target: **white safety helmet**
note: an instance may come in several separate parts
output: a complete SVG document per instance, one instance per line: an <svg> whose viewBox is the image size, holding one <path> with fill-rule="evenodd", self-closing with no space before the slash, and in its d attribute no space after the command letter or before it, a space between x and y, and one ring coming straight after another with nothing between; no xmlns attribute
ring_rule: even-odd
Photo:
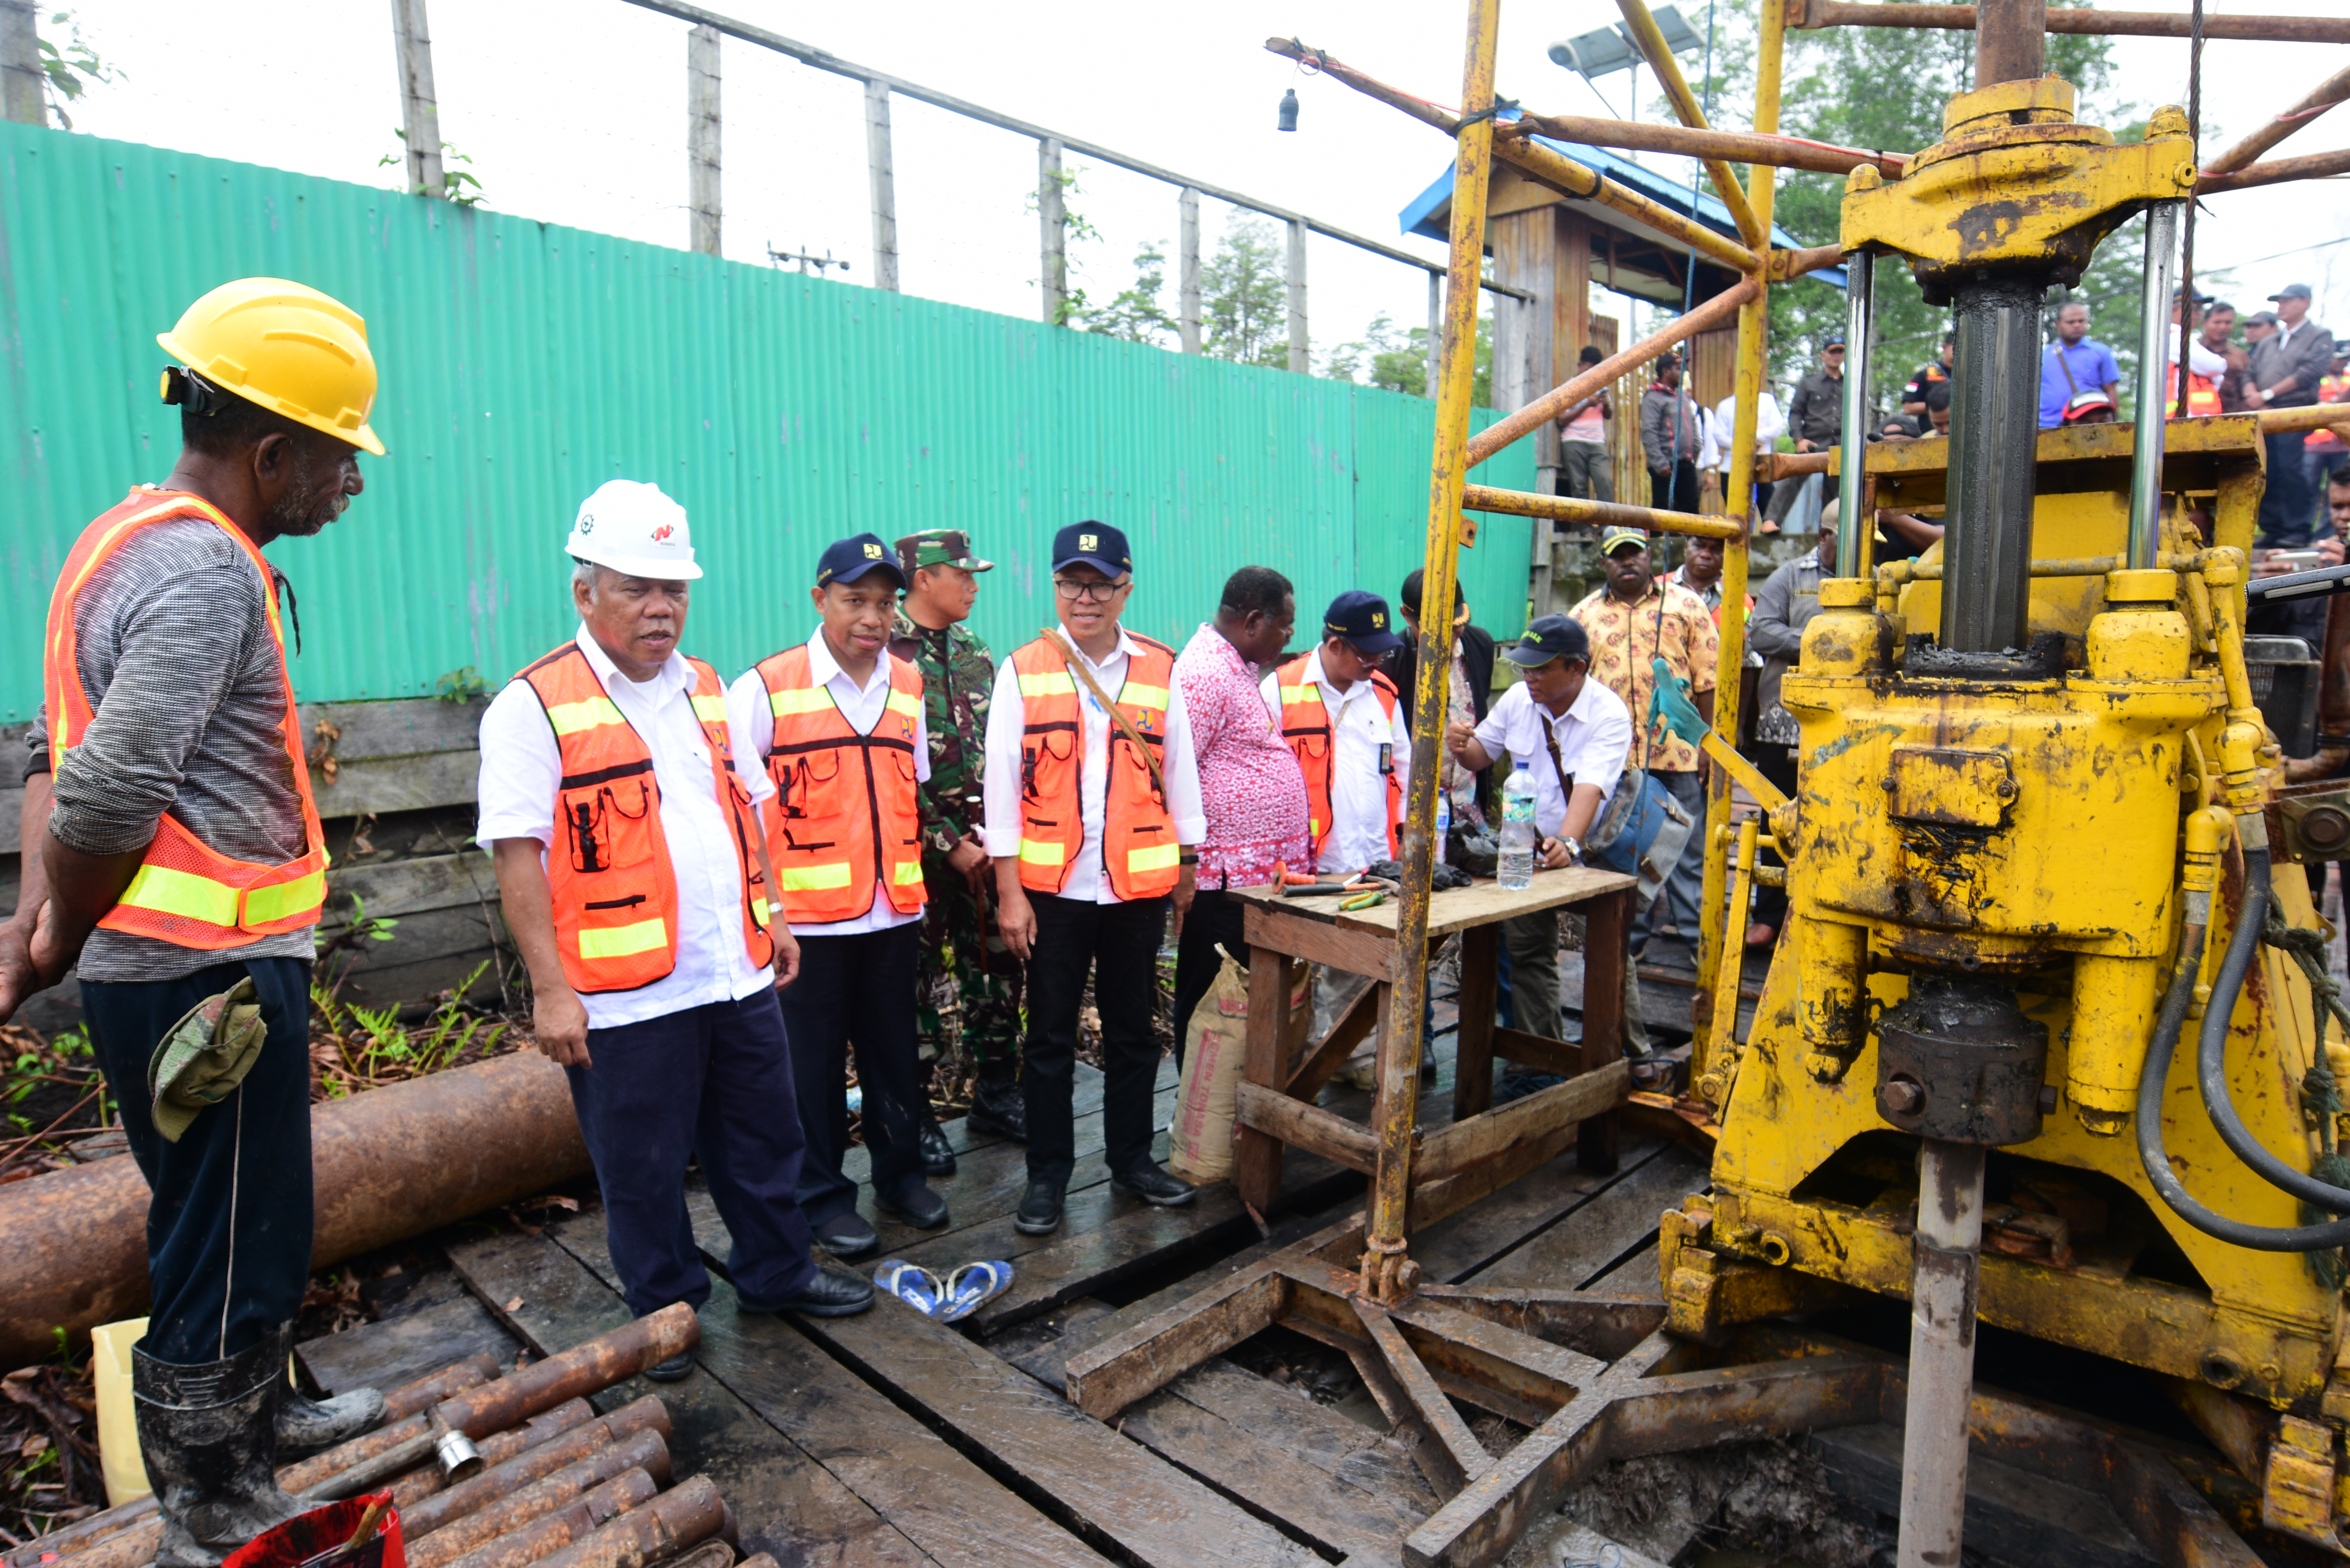
<svg viewBox="0 0 2350 1568"><path fill-rule="evenodd" d="M582 503L565 546L568 556L632 577L668 581L698 579L704 574L695 562L686 511L654 483L615 479L601 485Z"/></svg>

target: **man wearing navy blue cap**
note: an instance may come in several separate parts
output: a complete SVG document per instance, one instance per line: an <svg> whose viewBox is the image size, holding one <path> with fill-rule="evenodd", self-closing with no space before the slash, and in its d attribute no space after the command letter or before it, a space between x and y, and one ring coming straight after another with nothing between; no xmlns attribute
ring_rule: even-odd
<svg viewBox="0 0 2350 1568"><path fill-rule="evenodd" d="M1029 1183L1014 1217L1017 1231L1037 1236L1057 1229L1075 1159L1072 1097L1079 1010L1087 972L1092 971L1104 1059L1104 1152L1114 1189L1155 1206L1188 1204L1194 1189L1151 1159L1153 1094L1159 1053L1154 1030L1158 953L1171 903L1179 931L1191 898L1205 816L1187 711L1170 647L1123 629L1118 619L1134 588L1131 553L1122 531L1090 520L1060 529L1053 544L1053 588L1059 626L1014 651L999 670L988 722L983 792L987 846L997 873L1000 929L1011 951L1026 964L1028 1029L1023 1054Z"/></svg>
<svg viewBox="0 0 2350 1568"><path fill-rule="evenodd" d="M1261 689L1268 706L1280 713L1284 734L1305 778L1309 836L1318 872L1359 871L1376 861L1400 858L1397 832L1406 786L1410 746L1409 716L1400 705L1396 686L1378 668L1385 656L1402 645L1386 600L1367 591L1351 590L1336 596L1326 613L1321 645L1264 677Z"/></svg>
<svg viewBox="0 0 2350 1568"><path fill-rule="evenodd" d="M918 787L930 772L921 678L912 664L887 650L905 576L893 549L869 532L834 543L821 555L811 596L820 624L807 640L768 658L733 684L726 701L736 761L747 793L761 804L785 917L803 952L801 981L781 995L806 1144L797 1197L818 1241L838 1256L854 1257L879 1246L877 1231L858 1210L858 1185L843 1169L849 1139L846 1079L848 1048L854 1043L874 1201L879 1210L922 1230L945 1225L948 1207L925 1183L919 1133L926 1112L917 1054L917 977L925 890Z"/></svg>

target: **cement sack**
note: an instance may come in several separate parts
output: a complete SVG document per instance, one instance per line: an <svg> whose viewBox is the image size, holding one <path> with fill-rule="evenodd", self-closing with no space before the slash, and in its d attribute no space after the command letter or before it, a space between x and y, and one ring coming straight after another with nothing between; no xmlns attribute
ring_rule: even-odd
<svg viewBox="0 0 2350 1568"><path fill-rule="evenodd" d="M1193 1011L1187 1035L1177 1110L1170 1132L1170 1169L1196 1184L1229 1179L1233 1162L1237 1088L1244 1071L1249 1013L1249 973L1218 946L1222 961L1218 976ZM1311 1003L1311 966L1300 964L1290 1001L1292 1022Z"/></svg>

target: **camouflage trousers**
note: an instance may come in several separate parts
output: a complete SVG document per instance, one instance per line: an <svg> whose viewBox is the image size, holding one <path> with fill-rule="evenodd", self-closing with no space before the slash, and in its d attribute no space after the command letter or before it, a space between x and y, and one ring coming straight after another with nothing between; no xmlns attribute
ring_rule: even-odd
<svg viewBox="0 0 2350 1568"><path fill-rule="evenodd" d="M949 867L944 857L926 855L923 861L927 895L918 979L918 1037L920 1061L929 1064L946 1052L957 1033L975 1064L983 1067L998 1061L1017 1064L1021 1036L1021 970L989 919L983 963L981 949L983 912L965 878Z"/></svg>

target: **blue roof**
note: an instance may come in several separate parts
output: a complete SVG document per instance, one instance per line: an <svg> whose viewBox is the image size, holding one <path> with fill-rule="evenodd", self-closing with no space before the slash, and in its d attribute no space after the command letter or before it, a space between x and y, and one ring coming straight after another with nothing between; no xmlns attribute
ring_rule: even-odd
<svg viewBox="0 0 2350 1568"><path fill-rule="evenodd" d="M1693 211L1690 187L1602 149L1562 142L1537 135L1532 140L1576 161L1669 210L1695 220L1731 239L1741 239L1733 218L1706 181L1699 183ZM1399 213L1401 232L1449 242L1449 229L1435 214L1449 208L1454 176L1451 166ZM1840 265L1805 275L1841 289L1846 286L1846 271ZM1773 229L1773 246L1802 249L1801 242L1775 223ZM1514 120L1517 113L1506 110L1501 118Z"/></svg>

